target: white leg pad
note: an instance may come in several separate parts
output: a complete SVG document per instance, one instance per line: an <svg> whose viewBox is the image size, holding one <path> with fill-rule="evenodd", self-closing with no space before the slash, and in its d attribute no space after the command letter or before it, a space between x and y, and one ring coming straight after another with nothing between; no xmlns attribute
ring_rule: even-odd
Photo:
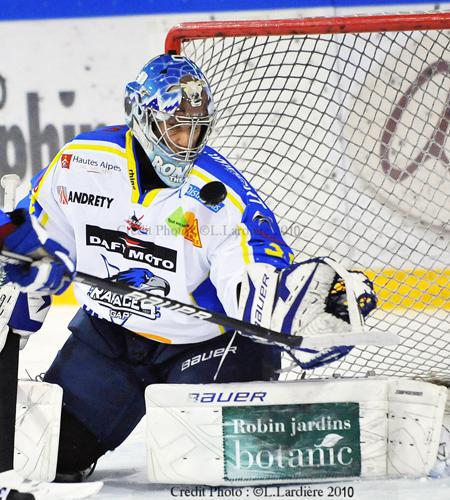
<svg viewBox="0 0 450 500"><path fill-rule="evenodd" d="M445 407L447 396L447 389L427 383L408 380L391 381L389 385L388 442L388 467L387 472L388 476L404 476L409 477L426 476L431 470L436 462L444 416Z"/></svg>
<svg viewBox="0 0 450 500"><path fill-rule="evenodd" d="M261 382L197 385L153 385L146 388L148 476L151 482L220 485L272 484L305 481L309 482L356 478L419 477L428 475L436 461L447 393L444 387L419 381L372 379L335 380L291 382Z"/></svg>
<svg viewBox="0 0 450 500"><path fill-rule="evenodd" d="M43 382L27 381L19 381L18 388L16 422L14 468L23 478L49 482L54 480L56 472L63 390L60 386Z"/></svg>
<svg viewBox="0 0 450 500"><path fill-rule="evenodd" d="M430 474L433 478L446 477L450 477L450 388L448 388L448 395L446 409L444 415L443 425L442 425L437 458L436 462Z"/></svg>

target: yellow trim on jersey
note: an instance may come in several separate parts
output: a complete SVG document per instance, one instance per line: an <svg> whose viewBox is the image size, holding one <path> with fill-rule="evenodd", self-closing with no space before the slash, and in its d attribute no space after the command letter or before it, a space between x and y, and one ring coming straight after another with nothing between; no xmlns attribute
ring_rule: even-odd
<svg viewBox="0 0 450 500"><path fill-rule="evenodd" d="M126 133L126 147L127 169L128 175L132 190L132 197L131 199L132 203L138 203L141 194L139 189L137 168L133 151L132 142L132 134L130 129Z"/></svg>
<svg viewBox="0 0 450 500"><path fill-rule="evenodd" d="M52 161L48 167L46 171L40 180L35 190L31 190L30 202L29 211L32 215L35 211L34 205L38 198L40 191L45 180L59 160L64 151L62 150L57 153L57 154Z"/></svg>
<svg viewBox="0 0 450 500"><path fill-rule="evenodd" d="M130 182L132 189L132 203L139 203L139 200L142 194L139 188L137 168L133 150L132 143L133 136L131 130L128 130L126 134L126 153L128 169L128 174ZM148 193L145 196L141 203L142 206L147 207L153 202L156 197L164 188L156 188L158 189L153 189Z"/></svg>
<svg viewBox="0 0 450 500"><path fill-rule="evenodd" d="M191 175L194 175L198 177L207 183L211 182L213 180L212 178L205 175L205 174L198 170L199 167L194 167L191 172Z"/></svg>
<svg viewBox="0 0 450 500"><path fill-rule="evenodd" d="M241 238L241 242L240 242L244 261L245 265L249 265L251 261L250 256L250 248L247 241L247 232L248 232L244 224L238 224L237 228L238 228Z"/></svg>
<svg viewBox="0 0 450 500"><path fill-rule="evenodd" d="M172 344L172 342L171 340L161 336L149 333L147 333L134 331L132 332L140 336L166 344Z"/></svg>
<svg viewBox="0 0 450 500"><path fill-rule="evenodd" d="M127 158L126 154L120 146L117 146L117 148L110 146L103 146L103 145L79 142L75 142L69 143L66 147L65 145L64 149L60 152L63 153L69 150L77 149L82 150L89 150L106 152L110 153L115 154L123 158Z"/></svg>
<svg viewBox="0 0 450 500"><path fill-rule="evenodd" d="M241 201L239 201L238 196L230 192L231 187L227 186L227 197L233 205L235 205L241 214L245 211L245 204ZM201 171L200 171L198 166L195 166L190 174L198 177L206 183L211 182L218 179L210 177L206 175Z"/></svg>
<svg viewBox="0 0 450 500"><path fill-rule="evenodd" d="M143 207L147 207L154 201L155 197L165 188L155 188L157 189L153 189L147 194L142 202Z"/></svg>
<svg viewBox="0 0 450 500"><path fill-rule="evenodd" d="M39 223L45 228L46 224L47 225L49 218L48 214L47 213L43 211L41 216L38 219Z"/></svg>

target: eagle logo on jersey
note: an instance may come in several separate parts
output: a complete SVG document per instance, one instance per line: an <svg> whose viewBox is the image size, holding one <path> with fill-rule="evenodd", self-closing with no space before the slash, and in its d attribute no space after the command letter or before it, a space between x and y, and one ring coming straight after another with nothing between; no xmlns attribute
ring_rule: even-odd
<svg viewBox="0 0 450 500"><path fill-rule="evenodd" d="M98 287L93 287L88 291L88 296L103 306L108 308L111 321L119 324L123 326L132 314L144 317L151 320L156 320L161 316L160 307L150 304L147 299L137 299L130 296L112 292ZM108 280L119 283L125 284L143 290L155 292L161 291L165 297L170 293L170 285L165 279L158 276L148 269L142 268L132 268L122 271L116 266L111 264L103 254L102 256L108 275Z"/></svg>
<svg viewBox="0 0 450 500"><path fill-rule="evenodd" d="M131 268L125 271L121 271L110 277L108 280L125 284L144 290L154 291L159 290L163 292L164 296L167 296L170 291L170 284L164 279L156 275L148 269L142 268Z"/></svg>

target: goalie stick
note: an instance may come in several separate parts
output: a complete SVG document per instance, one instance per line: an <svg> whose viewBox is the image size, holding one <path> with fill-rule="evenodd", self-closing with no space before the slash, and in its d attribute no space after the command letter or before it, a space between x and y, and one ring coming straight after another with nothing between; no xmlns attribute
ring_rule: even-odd
<svg viewBox="0 0 450 500"><path fill-rule="evenodd" d="M10 330L7 334L5 344L0 353L0 430L0 473L13 468L14 456L14 446L17 388L19 343L21 337ZM11 283L1 286L0 295L0 314L3 323L0 329L8 329L8 322L19 292ZM15 195L20 179L16 174L10 174L2 177L1 184L4 190L4 211L12 211L15 207Z"/></svg>
<svg viewBox="0 0 450 500"><path fill-rule="evenodd" d="M249 323L215 312L210 311L197 305L183 303L175 299L161 296L146 290L142 290L122 283L111 281L81 272L77 272L74 278L75 282L107 290L113 293L128 295L136 300L147 299L151 305L162 307L166 309L176 311L190 317L210 322L233 330L262 342L290 348L322 348L340 345L395 345L399 343L398 335L377 330L366 331L363 327L343 334L327 333L312 337L292 335L277 332L261 326ZM1 260L15 264L20 263L40 263L32 258L5 250L1 250Z"/></svg>

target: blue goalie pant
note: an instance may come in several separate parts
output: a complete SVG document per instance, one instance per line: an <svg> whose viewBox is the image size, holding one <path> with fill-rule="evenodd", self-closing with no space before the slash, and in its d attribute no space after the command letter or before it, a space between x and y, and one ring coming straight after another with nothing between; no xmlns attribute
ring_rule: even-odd
<svg viewBox="0 0 450 500"><path fill-rule="evenodd" d="M69 325L72 334L59 352L45 376L44 380L61 386L64 391L63 401L65 409L82 423L108 449L112 450L124 441L145 414L144 390L148 385L158 383L178 384L183 383L211 383L240 382L260 380L275 380L281 364L279 348L256 343L240 335L236 336L215 381L214 377L223 353L231 339L231 332L200 343L171 345L163 344L147 339L111 322L90 316L83 310L79 310Z"/></svg>

